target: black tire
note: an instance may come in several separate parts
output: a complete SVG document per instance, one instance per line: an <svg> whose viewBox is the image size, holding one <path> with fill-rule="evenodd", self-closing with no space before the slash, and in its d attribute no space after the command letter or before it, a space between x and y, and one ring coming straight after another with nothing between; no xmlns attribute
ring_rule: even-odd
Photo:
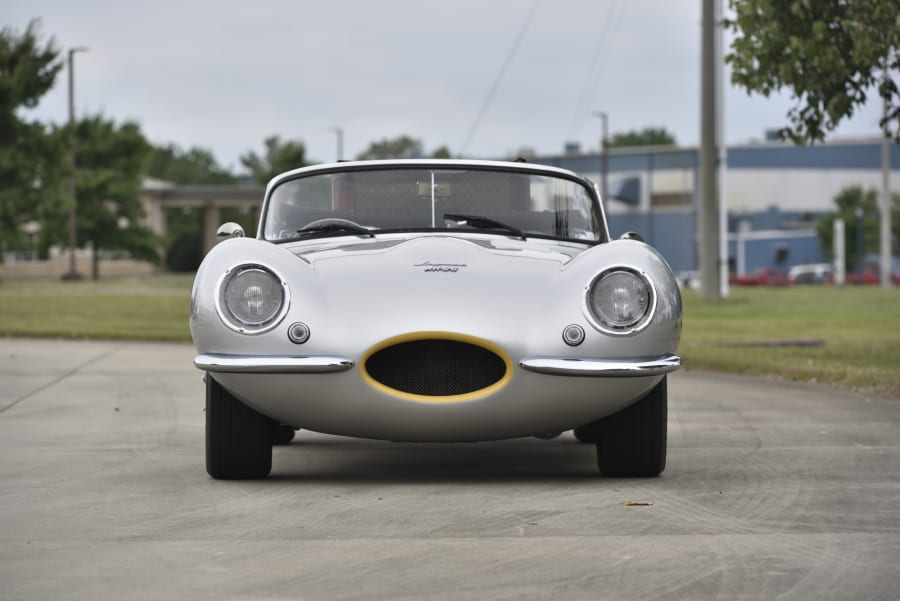
<svg viewBox="0 0 900 601"><path fill-rule="evenodd" d="M207 374L206 379L206 463L208 474L215 479L254 479L265 478L271 472L273 435L276 422L243 404L217 383L211 375Z"/></svg>
<svg viewBox="0 0 900 601"><path fill-rule="evenodd" d="M281 424L276 424L273 433L273 445L287 445L294 439L296 430L292 427Z"/></svg>
<svg viewBox="0 0 900 601"><path fill-rule="evenodd" d="M596 422L598 429L597 451L598 467L602 474L617 477L654 477L659 475L665 470L667 445L667 380L665 375L660 383L641 399L617 413Z"/></svg>

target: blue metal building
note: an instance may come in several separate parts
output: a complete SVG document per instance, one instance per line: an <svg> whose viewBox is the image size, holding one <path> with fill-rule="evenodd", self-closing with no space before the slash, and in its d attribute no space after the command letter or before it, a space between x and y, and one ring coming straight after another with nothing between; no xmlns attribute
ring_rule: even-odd
<svg viewBox="0 0 900 601"><path fill-rule="evenodd" d="M728 212L729 254L732 271L737 274L749 273L760 267L789 267L796 264L825 262L830 259L831 249L822 249L814 227L819 217L834 210L833 199L843 188L854 185L877 189L881 188L881 139L876 137L859 140L836 141L813 146L796 146L781 142L752 144L729 147L723 188ZM665 255L675 271L697 269L697 219L699 203L699 148L641 147L610 150L607 160L608 214L613 236L629 231L639 232ZM534 157L533 161L569 169L600 183L602 159L600 154L570 152L562 155ZM892 191L900 191L900 146L892 144L890 150L890 182Z"/></svg>

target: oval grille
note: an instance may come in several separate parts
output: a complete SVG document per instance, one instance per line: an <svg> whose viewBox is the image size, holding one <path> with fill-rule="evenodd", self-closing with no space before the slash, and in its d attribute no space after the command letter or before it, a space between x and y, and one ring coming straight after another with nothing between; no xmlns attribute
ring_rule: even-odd
<svg viewBox="0 0 900 601"><path fill-rule="evenodd" d="M503 359L492 351L473 344L451 340L430 339L404 342L379 350L366 360L365 369L375 381L387 387L405 393L426 396L449 396L467 394L486 388L498 382L505 376L507 367Z"/></svg>

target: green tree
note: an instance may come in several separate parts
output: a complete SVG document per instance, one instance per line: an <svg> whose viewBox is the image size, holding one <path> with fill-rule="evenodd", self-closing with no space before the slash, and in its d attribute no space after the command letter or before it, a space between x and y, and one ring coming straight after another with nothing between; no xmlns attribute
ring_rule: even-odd
<svg viewBox="0 0 900 601"><path fill-rule="evenodd" d="M278 135L269 137L264 140L265 151L263 155L259 155L254 151L249 151L240 157L241 163L249 170L255 181L259 184L265 184L273 177L285 171L302 167L307 165L305 144L301 141L297 140L282 141Z"/></svg>
<svg viewBox="0 0 900 601"><path fill-rule="evenodd" d="M894 78L900 70L900 2L894 0L728 0L734 17L724 20L724 25L733 31L734 39L725 60L732 67L732 82L746 89L766 96L783 88L791 92L795 105L788 112L789 126L779 130L780 135L799 143L821 140L844 119L851 117L856 109L864 104L873 89L888 102L888 112L881 125L900 141L900 95Z"/></svg>
<svg viewBox="0 0 900 601"><path fill-rule="evenodd" d="M99 254L101 250L125 252L136 259L157 261L159 240L142 222L145 215L140 199L141 171L149 146L137 124L129 121L119 125L99 115L78 120L75 125L77 165L76 169L78 241L91 243L93 248L92 278L99 279ZM58 214L54 224L60 240L65 229L65 214ZM67 127L61 127L56 130L57 137L67 136Z"/></svg>
<svg viewBox="0 0 900 601"><path fill-rule="evenodd" d="M451 154L447 146L442 146L427 155L422 140L403 135L392 139L384 139L371 143L368 148L356 156L357 160L415 159L420 158L450 158Z"/></svg>
<svg viewBox="0 0 900 601"><path fill-rule="evenodd" d="M451 152L447 146L443 145L436 149L430 154L430 158L441 159L448 159L452 158Z"/></svg>
<svg viewBox="0 0 900 601"><path fill-rule="evenodd" d="M634 130L623 133L614 134L607 142L607 148L661 145L676 145L675 137L663 128L646 127L640 131Z"/></svg>
<svg viewBox="0 0 900 601"><path fill-rule="evenodd" d="M237 183L237 178L229 170L220 166L209 149L198 147L193 147L185 151L173 143L162 146L151 146L144 162L143 169L144 175L183 185L224 185Z"/></svg>
<svg viewBox="0 0 900 601"><path fill-rule="evenodd" d="M0 251L20 247L23 242L21 226L31 220L41 221L56 210L63 201L60 186L63 167L63 146L42 124L23 120L18 113L19 109L35 107L43 95L51 88L62 65L54 40L41 41L39 21L30 21L25 31L21 33L10 28L0 29Z"/></svg>
<svg viewBox="0 0 900 601"><path fill-rule="evenodd" d="M833 223L838 218L843 219L845 224L845 250L847 270L855 269L862 258L858 255L859 225L860 216L862 221L862 246L863 254L879 252L879 210L878 206L879 192L874 189L863 190L861 186L851 186L842 189L834 199L836 210L821 217L817 223L817 233L822 247L830 255L834 246L833 233ZM900 250L900 194L893 193L892 198L892 212L893 242L892 251L895 256Z"/></svg>

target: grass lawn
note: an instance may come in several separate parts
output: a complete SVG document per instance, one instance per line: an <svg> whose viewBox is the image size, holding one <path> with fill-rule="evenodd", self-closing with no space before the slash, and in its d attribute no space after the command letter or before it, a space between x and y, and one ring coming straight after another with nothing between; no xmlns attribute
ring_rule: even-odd
<svg viewBox="0 0 900 601"><path fill-rule="evenodd" d="M704 302L693 290L685 293L684 329L680 351L688 368L758 375L769 375L789 380L812 381L900 396L900 290L883 290L877 287L794 286L789 288L732 288L729 299ZM820 342L823 346L765 346L780 341Z"/></svg>
<svg viewBox="0 0 900 601"><path fill-rule="evenodd" d="M193 275L163 275L138 278L118 278L98 281L63 282L55 280L13 280L0 283L0 335L8 336L168 341L191 341L188 325L190 289Z"/></svg>
<svg viewBox="0 0 900 601"><path fill-rule="evenodd" d="M874 287L797 286L789 288L734 288L729 299L703 302L693 290L685 293L684 331L680 350L687 368L779 377L788 380L812 381L900 396L900 290L884 290ZM0 283L0 336L189 341L188 318L191 275L164 275L141 278L127 278L66 283L53 280L31 281L7 281ZM821 346L771 346L780 342L816 342Z"/></svg>

